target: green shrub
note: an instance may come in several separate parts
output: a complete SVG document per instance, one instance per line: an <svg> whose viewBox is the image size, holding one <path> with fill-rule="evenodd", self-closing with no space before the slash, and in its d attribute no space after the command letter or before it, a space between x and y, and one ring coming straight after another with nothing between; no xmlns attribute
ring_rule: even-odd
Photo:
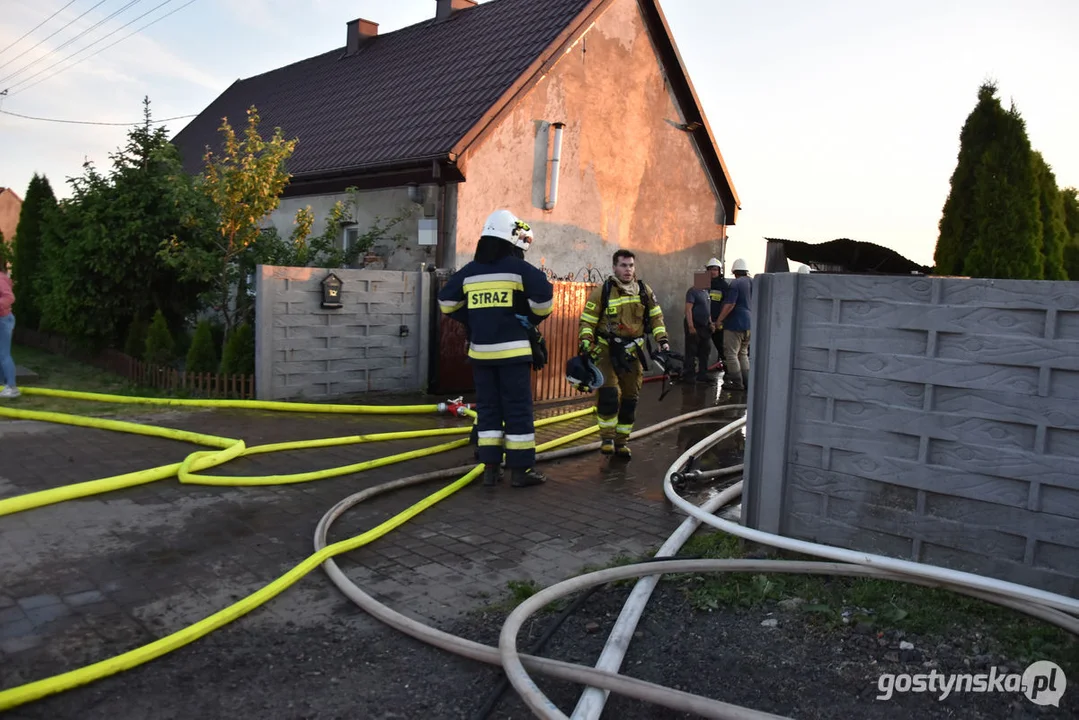
<svg viewBox="0 0 1079 720"><path fill-rule="evenodd" d="M198 325L186 357L186 363L185 368L186 372L201 373L217 373L218 365L217 353L214 344L209 321L202 321Z"/></svg>
<svg viewBox="0 0 1079 720"><path fill-rule="evenodd" d="M159 309L155 314L147 332L144 361L150 364L162 366L171 364L175 356L175 343L167 325L164 315Z"/></svg>
<svg viewBox="0 0 1079 720"><path fill-rule="evenodd" d="M146 341L148 330L148 324L144 316L140 313L133 318L129 325L127 334L123 349L124 353L132 357L138 358L144 355L146 346Z"/></svg>
<svg viewBox="0 0 1079 720"><path fill-rule="evenodd" d="M228 375L238 374L245 375L253 375L255 371L255 339L252 326L243 324L234 329L227 342L223 352L221 367L221 373Z"/></svg>

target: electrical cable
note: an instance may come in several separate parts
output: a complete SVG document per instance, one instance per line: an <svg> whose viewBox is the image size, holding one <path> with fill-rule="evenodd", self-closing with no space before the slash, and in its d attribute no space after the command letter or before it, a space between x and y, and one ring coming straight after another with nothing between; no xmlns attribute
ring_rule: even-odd
<svg viewBox="0 0 1079 720"><path fill-rule="evenodd" d="M84 35L86 35L104 23L120 14L127 9L143 0L130 0L128 3L110 15L104 18L85 30L69 39L57 47L12 73L0 79L1 84L25 72L38 63L61 50L77 40ZM42 73L39 72L7 88L9 90L22 84Z"/></svg>
<svg viewBox="0 0 1079 720"><path fill-rule="evenodd" d="M78 0L70 0L67 4L58 9L32 29L24 34L0 51L0 55L2 55L20 43L24 39L40 28L77 1Z"/></svg>
<svg viewBox="0 0 1079 720"><path fill-rule="evenodd" d="M93 53L61 69L11 93L12 96L19 94L66 71L71 69L124 41L187 7L195 2L195 0L189 0L186 3L151 21L104 47L100 48ZM124 28L132 23L128 23ZM75 53L72 57L80 53Z"/></svg>
<svg viewBox="0 0 1079 720"><path fill-rule="evenodd" d="M77 17L67 23L42 40L13 58L0 65L0 69L3 69L29 52L35 49L86 15L91 12L107 0L100 0L99 2Z"/></svg>
<svg viewBox="0 0 1079 720"><path fill-rule="evenodd" d="M146 122L113 122L81 121L51 118L32 116L5 110L0 110L0 114L4 114L24 119L38 121L66 124L100 126L142 126ZM160 124L175 120L196 117L196 115L185 115L183 116L175 116L159 120L149 120L150 124Z"/></svg>

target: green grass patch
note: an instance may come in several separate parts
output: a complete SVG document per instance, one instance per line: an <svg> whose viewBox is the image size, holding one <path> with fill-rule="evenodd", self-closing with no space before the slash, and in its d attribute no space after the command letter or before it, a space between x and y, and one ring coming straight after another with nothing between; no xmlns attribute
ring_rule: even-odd
<svg viewBox="0 0 1079 720"><path fill-rule="evenodd" d="M25 384L24 388L39 387L62 390L146 397L182 397L175 394L169 395L162 391L137 386L123 377L77 361L68 357L16 344L11 351L17 364L38 373L38 378ZM3 401L5 406L14 409L62 413L98 417L132 416L148 414L160 409L156 406L101 402L24 394L19 398ZM169 408L176 411L184 408Z"/></svg>
<svg viewBox="0 0 1079 720"><path fill-rule="evenodd" d="M877 631L895 629L920 635L951 636L978 634L996 644L999 653L1021 662L1051 658L1068 663L1073 671L1079 670L1079 639L1057 627L1015 611L949 591L887 580L789 574L710 573L668 576L668 580L676 582L692 606L700 611L713 611L725 608L756 608L798 598L805 601L790 612L802 613L807 622L834 627L862 623ZM744 558L740 539L723 533L702 531L684 545L680 555L713 558ZM797 559L821 560L800 555Z"/></svg>

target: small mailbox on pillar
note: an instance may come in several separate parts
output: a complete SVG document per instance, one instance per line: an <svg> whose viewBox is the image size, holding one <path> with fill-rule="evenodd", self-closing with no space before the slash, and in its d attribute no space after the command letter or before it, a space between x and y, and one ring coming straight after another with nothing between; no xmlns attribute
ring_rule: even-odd
<svg viewBox="0 0 1079 720"><path fill-rule="evenodd" d="M343 307L341 300L342 281L334 273L330 273L321 281L322 291L322 297L321 308L334 309Z"/></svg>

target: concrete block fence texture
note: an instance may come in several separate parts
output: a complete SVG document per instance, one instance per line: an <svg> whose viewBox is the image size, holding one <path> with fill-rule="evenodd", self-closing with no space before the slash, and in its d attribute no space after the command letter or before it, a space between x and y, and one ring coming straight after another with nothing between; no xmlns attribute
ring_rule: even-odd
<svg viewBox="0 0 1079 720"><path fill-rule="evenodd" d="M1079 283L945 278L780 273L754 277L751 386L748 403L744 519L748 526L797 538L968 571L1079 598Z"/></svg>
<svg viewBox="0 0 1079 720"><path fill-rule="evenodd" d="M430 273L349 269L301 268L259 265L256 274L256 383L258 400L321 400L374 391L411 392L425 389L427 382L430 288ZM332 272L342 281L341 309L322 308L322 281Z"/></svg>

